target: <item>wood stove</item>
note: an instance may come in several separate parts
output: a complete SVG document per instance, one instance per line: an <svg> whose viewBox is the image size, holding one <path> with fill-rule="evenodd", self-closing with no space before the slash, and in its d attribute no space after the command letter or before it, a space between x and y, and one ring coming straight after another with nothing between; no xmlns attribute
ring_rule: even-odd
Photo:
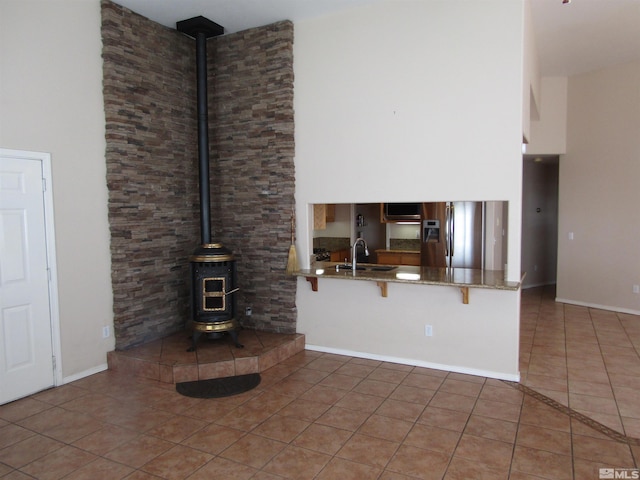
<svg viewBox="0 0 640 480"><path fill-rule="evenodd" d="M204 334L210 338L217 338L229 334L237 347L243 347L238 341L239 324L235 318L236 310L235 292L239 290L237 286L236 264L233 254L220 243L211 241L210 212L210 188L208 122L207 63L206 42L207 38L221 35L225 32L223 27L203 17L199 16L176 23L177 30L196 39L198 138L198 148L201 242L190 257L191 283L191 316L193 332L192 344L188 351L195 351L197 340Z"/></svg>
<svg viewBox="0 0 640 480"><path fill-rule="evenodd" d="M225 332L229 334L237 347L242 347L238 340L238 333L239 325L235 317L237 308L235 292L239 290L237 286L236 262L232 253L220 243L204 244L197 248L190 257L191 283L191 311L193 334L190 351L196 350L196 342L203 333L209 338L221 338Z"/></svg>

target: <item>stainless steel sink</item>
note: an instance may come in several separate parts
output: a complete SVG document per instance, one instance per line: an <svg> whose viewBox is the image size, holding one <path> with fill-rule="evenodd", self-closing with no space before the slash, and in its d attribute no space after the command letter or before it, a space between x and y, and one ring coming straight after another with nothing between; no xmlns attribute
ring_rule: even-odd
<svg viewBox="0 0 640 480"><path fill-rule="evenodd" d="M350 264L338 264L340 265L336 265L337 269L342 270L352 270L352 265ZM365 270L365 267L363 266L358 266L357 264L356 269L356 271Z"/></svg>

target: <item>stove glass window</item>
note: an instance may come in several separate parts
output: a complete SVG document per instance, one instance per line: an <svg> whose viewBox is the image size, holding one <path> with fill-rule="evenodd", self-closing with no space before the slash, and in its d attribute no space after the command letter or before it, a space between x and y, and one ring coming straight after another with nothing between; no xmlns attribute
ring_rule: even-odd
<svg viewBox="0 0 640 480"><path fill-rule="evenodd" d="M202 303L204 311L221 311L225 310L226 306L225 302L226 296L225 292L226 278L222 277L217 277L213 278L203 278L203 301Z"/></svg>

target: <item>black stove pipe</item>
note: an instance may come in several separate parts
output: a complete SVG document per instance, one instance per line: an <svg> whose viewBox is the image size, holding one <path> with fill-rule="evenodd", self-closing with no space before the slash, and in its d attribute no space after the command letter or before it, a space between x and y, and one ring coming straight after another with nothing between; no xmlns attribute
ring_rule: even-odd
<svg viewBox="0 0 640 480"><path fill-rule="evenodd" d="M201 245L211 244L210 190L209 162L208 115L207 61L206 39L210 37L222 35L224 31L223 27L203 17L199 16L176 23L177 30L196 39L197 89L198 153L199 173L200 211Z"/></svg>
<svg viewBox="0 0 640 480"><path fill-rule="evenodd" d="M209 144L208 133L208 98L207 75L207 63L206 34L203 32L198 32L196 36L197 89L198 146L199 172L200 210L201 240L202 245L211 244L210 208Z"/></svg>

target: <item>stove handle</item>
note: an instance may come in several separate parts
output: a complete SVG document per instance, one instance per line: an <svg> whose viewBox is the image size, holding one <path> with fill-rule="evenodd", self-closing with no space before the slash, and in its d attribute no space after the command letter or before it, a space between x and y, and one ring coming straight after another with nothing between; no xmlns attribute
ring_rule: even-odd
<svg viewBox="0 0 640 480"><path fill-rule="evenodd" d="M223 293L224 296L226 296L234 293L240 290L239 286L238 288L236 288L230 291L224 292Z"/></svg>

